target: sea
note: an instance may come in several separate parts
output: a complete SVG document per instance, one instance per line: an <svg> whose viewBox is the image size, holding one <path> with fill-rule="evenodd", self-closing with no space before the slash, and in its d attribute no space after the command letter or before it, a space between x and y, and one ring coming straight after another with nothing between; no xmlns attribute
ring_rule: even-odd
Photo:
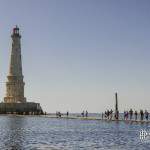
<svg viewBox="0 0 150 150"><path fill-rule="evenodd" d="M150 124L148 123L131 122L115 121L93 120L72 119L60 118L54 118L47 116L28 116L6 115L0 115L0 150L150 150Z"/></svg>

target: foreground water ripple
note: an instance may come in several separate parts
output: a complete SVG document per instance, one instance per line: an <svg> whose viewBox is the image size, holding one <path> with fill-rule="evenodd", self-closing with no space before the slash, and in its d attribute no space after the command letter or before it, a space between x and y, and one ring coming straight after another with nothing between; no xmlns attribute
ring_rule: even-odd
<svg viewBox="0 0 150 150"><path fill-rule="evenodd" d="M0 150L59 150L116 150L144 150L150 149L150 141L145 142L141 142L139 136L139 132L141 129L145 129L149 131L150 127L149 124L145 124L135 123L133 124L121 122L111 122L91 120L62 119L58 119L36 116L13 116L0 116Z"/></svg>

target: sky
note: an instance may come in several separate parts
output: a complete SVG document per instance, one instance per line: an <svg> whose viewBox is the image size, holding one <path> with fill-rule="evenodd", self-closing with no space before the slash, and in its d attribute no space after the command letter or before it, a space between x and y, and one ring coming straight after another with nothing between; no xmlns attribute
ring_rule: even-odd
<svg viewBox="0 0 150 150"><path fill-rule="evenodd" d="M127 0L123 1L117 0L33 0L0 0L0 88L0 98L2 102L6 92L6 88L5 83L7 79L11 46L11 34L14 26L18 25L20 29L22 37L21 41L23 64L23 70L25 85L25 96L28 101L32 101L40 103L44 111L51 112L61 111L62 112L79 112L86 110L99 113L108 109L114 109L115 101L115 92L118 92L119 110L122 111L132 108L135 110L146 109L150 111L150 23L150 0Z"/></svg>

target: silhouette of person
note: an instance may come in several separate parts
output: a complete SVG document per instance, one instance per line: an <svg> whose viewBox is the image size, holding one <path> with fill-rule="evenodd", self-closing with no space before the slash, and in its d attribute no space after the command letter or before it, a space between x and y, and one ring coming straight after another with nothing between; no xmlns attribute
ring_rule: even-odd
<svg viewBox="0 0 150 150"><path fill-rule="evenodd" d="M135 120L137 120L137 116L138 114L136 110L134 114L135 114Z"/></svg>
<svg viewBox="0 0 150 150"><path fill-rule="evenodd" d="M88 117L88 111L86 109L85 116Z"/></svg>

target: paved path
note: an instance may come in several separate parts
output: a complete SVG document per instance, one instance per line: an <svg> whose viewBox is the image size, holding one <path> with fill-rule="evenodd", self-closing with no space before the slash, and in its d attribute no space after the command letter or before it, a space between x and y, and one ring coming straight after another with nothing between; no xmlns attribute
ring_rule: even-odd
<svg viewBox="0 0 150 150"><path fill-rule="evenodd" d="M113 121L118 122L123 121L121 122L130 123L150 123L150 120L146 121L148 120L142 120L144 121L138 120L131 120L117 119L119 120L113 119L102 119L99 117L86 117L74 116L70 116L66 117L68 116L57 117L54 115L45 115L45 117L53 118L64 119L73 119L88 120L99 120L109 122Z"/></svg>

